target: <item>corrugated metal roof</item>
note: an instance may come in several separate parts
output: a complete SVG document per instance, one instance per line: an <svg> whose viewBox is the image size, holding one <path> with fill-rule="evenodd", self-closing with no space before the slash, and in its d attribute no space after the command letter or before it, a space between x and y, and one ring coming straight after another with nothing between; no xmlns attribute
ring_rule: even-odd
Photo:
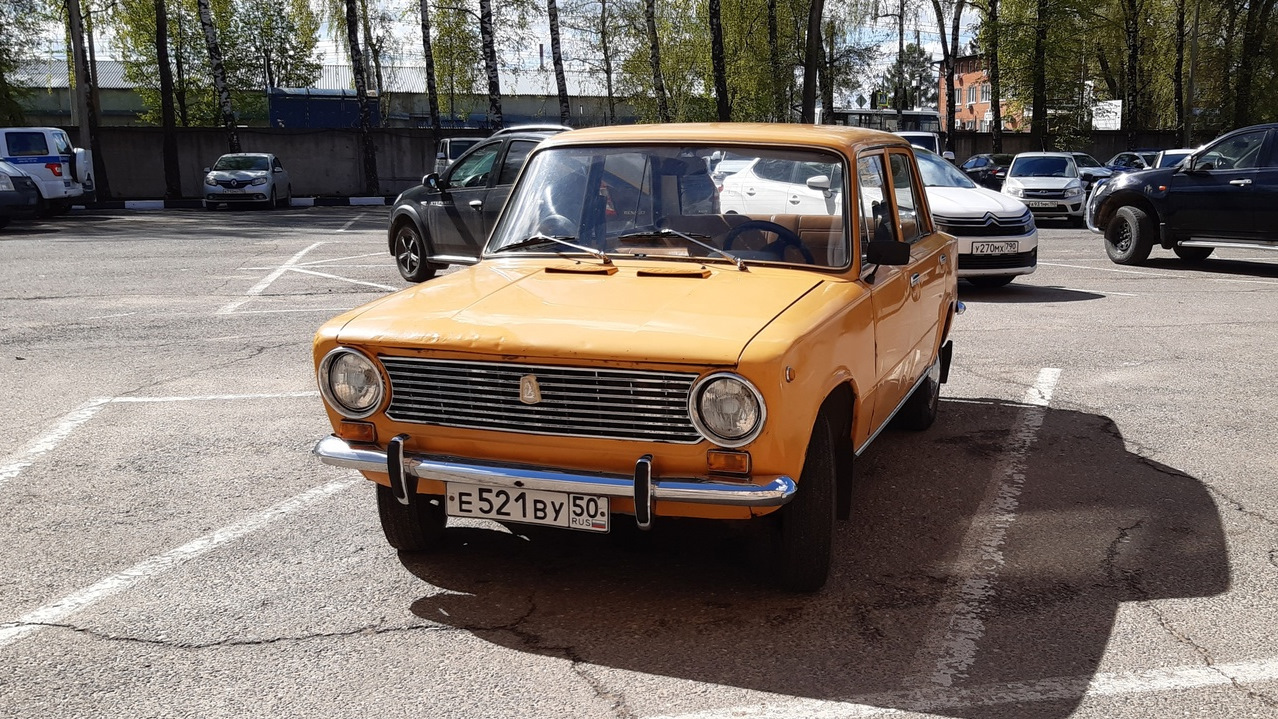
<svg viewBox="0 0 1278 719"><path fill-rule="evenodd" d="M69 67L63 58L44 58L26 63L14 73L14 84L28 88L51 89L68 87ZM502 71L500 78L502 96L554 96L557 92L553 72L549 68L517 71ZM382 66L388 93L426 94L425 67L409 65ZM125 78L125 63L118 60L98 60L96 65L99 89L131 89L136 86ZM349 65L328 64L321 67L321 76L311 89L333 90L354 89L353 73ZM576 97L604 95L602 82L591 74L568 70L565 74L569 95ZM476 94L486 95L486 81L482 85Z"/></svg>

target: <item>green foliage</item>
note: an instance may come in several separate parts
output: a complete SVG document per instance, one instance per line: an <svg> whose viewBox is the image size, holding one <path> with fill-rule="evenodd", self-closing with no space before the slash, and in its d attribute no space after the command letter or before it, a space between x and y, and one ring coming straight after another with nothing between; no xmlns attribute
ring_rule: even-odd
<svg viewBox="0 0 1278 719"><path fill-rule="evenodd" d="M905 102L901 109L936 105L939 81L929 52L914 43L907 43L902 54L894 60L879 80L878 90L886 97L889 104L894 107L893 98L899 97Z"/></svg>
<svg viewBox="0 0 1278 719"><path fill-rule="evenodd" d="M434 56L441 116L445 118L463 119L470 113L488 105L486 97L481 101L475 93L479 93L484 77L480 35L478 26L463 9L452 6L441 6L436 10L432 19L432 50Z"/></svg>
<svg viewBox="0 0 1278 719"><path fill-rule="evenodd" d="M0 125L24 125L22 101L31 92L15 84L15 73L23 63L31 58L31 49L36 46L36 40L39 36L41 23L44 19L35 0L5 0L0 6Z"/></svg>

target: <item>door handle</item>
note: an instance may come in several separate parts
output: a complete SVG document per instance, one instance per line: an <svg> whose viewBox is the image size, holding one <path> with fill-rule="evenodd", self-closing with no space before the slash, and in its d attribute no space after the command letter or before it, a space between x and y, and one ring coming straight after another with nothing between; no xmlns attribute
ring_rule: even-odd
<svg viewBox="0 0 1278 719"><path fill-rule="evenodd" d="M800 199L797 195L789 197L789 202L792 204L796 204L796 205L800 203Z"/></svg>
<svg viewBox="0 0 1278 719"><path fill-rule="evenodd" d="M753 196L756 192L754 188L750 187L749 187L744 190L744 194L748 195L749 196Z"/></svg>
<svg viewBox="0 0 1278 719"><path fill-rule="evenodd" d="M1234 186L1243 187L1248 186L1252 184L1252 180L1247 178L1239 179L1230 180L1229 183Z"/></svg>
<svg viewBox="0 0 1278 719"><path fill-rule="evenodd" d="M917 286L921 280L921 275L918 273L913 273L910 278L910 286L913 287Z"/></svg>
<svg viewBox="0 0 1278 719"><path fill-rule="evenodd" d="M481 200L472 200L467 204L473 209L478 210L482 209L483 203Z"/></svg>
<svg viewBox="0 0 1278 719"><path fill-rule="evenodd" d="M947 255L943 254L941 254L939 258L939 263L943 265L947 264L948 263L948 259Z"/></svg>

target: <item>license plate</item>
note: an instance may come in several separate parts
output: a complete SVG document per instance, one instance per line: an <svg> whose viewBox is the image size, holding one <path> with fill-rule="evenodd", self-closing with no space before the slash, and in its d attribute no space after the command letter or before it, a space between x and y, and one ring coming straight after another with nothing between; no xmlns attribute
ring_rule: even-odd
<svg viewBox="0 0 1278 719"><path fill-rule="evenodd" d="M1043 201L1029 201L1025 203L1030 207L1035 208L1051 208L1056 207L1058 203L1050 201Z"/></svg>
<svg viewBox="0 0 1278 719"><path fill-rule="evenodd" d="M1017 241L1005 241L1003 242L974 242L972 245L972 254L978 255L1015 253L1019 250Z"/></svg>
<svg viewBox="0 0 1278 719"><path fill-rule="evenodd" d="M246 190L241 188L224 188L223 191L224 193L239 194L246 192Z"/></svg>
<svg viewBox="0 0 1278 719"><path fill-rule="evenodd" d="M610 517L608 497L544 491L489 487L454 483L447 483L446 510L449 516L482 518L493 520L553 526L586 531L605 533L609 531Z"/></svg>

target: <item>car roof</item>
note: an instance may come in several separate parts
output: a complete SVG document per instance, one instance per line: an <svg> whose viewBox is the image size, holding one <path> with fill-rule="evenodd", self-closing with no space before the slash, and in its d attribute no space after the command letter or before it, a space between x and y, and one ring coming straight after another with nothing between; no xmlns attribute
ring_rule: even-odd
<svg viewBox="0 0 1278 719"><path fill-rule="evenodd" d="M1033 151L1031 152L1026 152L1018 153L1014 158L1027 157L1052 157L1073 159L1074 154L1085 154L1087 153L1059 152Z"/></svg>
<svg viewBox="0 0 1278 719"><path fill-rule="evenodd" d="M492 137L502 136L511 134L522 133L556 133L571 130L572 128L563 125L545 124L528 124L502 128L492 133Z"/></svg>
<svg viewBox="0 0 1278 719"><path fill-rule="evenodd" d="M555 135L547 139L543 147L608 143L623 144L668 144L678 142L691 142L718 146L761 143L767 144L816 146L830 149L848 151L854 146L910 146L907 140L896 134L874 130L846 126L779 123L672 123L598 127L575 130Z"/></svg>
<svg viewBox="0 0 1278 719"><path fill-rule="evenodd" d="M238 153L227 153L219 156L219 159L226 157L272 157L273 153L249 152L242 152Z"/></svg>

